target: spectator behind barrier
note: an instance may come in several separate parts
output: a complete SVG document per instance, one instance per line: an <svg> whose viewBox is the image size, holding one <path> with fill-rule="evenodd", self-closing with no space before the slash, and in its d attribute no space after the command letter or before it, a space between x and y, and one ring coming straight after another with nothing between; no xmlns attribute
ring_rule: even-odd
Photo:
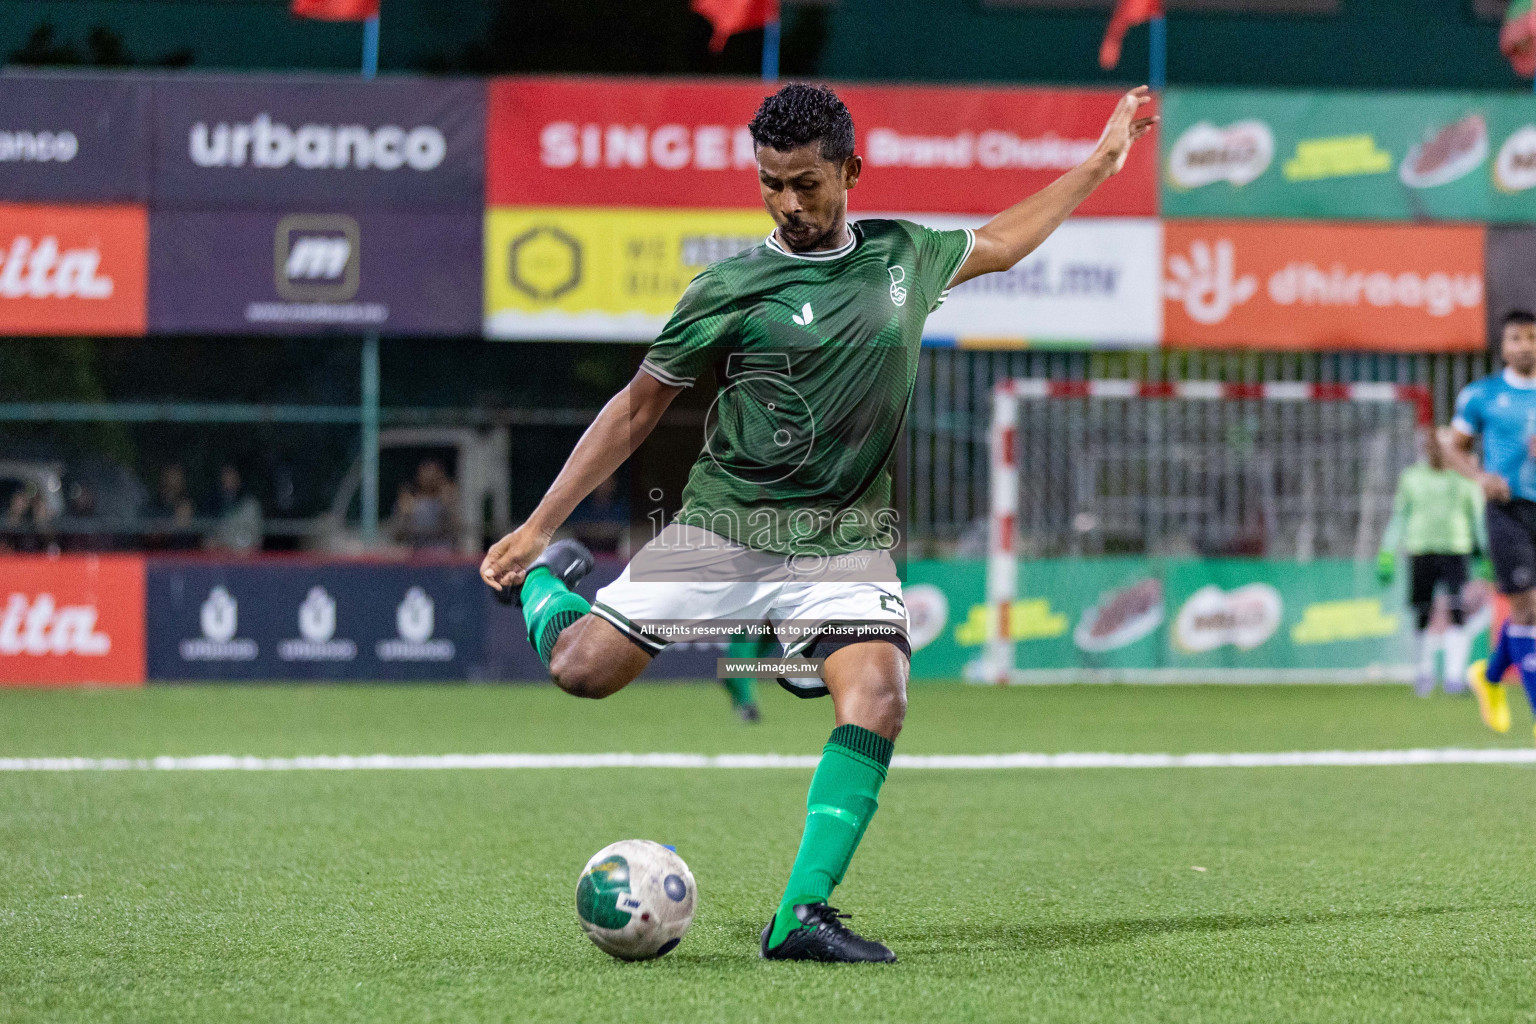
<svg viewBox="0 0 1536 1024"><path fill-rule="evenodd" d="M400 486L394 509L385 527L386 535L394 541L418 551L452 552L457 546L460 529L460 506L458 490L440 462L434 459L425 459L418 465L414 484Z"/></svg>
<svg viewBox="0 0 1536 1024"><path fill-rule="evenodd" d="M214 504L213 513L219 522L205 540L207 549L247 553L260 550L263 538L263 515L259 500L244 490L239 470L232 464L225 464L220 471L219 489Z"/></svg>

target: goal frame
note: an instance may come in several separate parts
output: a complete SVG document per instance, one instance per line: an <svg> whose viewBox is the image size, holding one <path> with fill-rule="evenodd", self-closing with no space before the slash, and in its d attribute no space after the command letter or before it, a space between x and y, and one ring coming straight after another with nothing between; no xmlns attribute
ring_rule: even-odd
<svg viewBox="0 0 1536 1024"><path fill-rule="evenodd" d="M1222 402L1261 400L1271 402L1405 404L1414 407L1416 431L1427 431L1434 423L1431 391L1424 386L1374 382L1354 383L1271 382L1267 383L1233 383L1201 380L1159 381L1116 379L1058 380L1044 376L999 379L992 388L992 413L989 435L989 501L986 573L987 638L981 659L974 667L978 681L1004 685L1012 682L1081 680L1083 674L1072 671L1029 673L1042 679L1025 678L1016 667L1017 642L1008 637L1010 612L1018 597L1019 555L1017 541L1020 483L1017 437L1020 400L1100 398L1156 401L1168 399ZM1100 681L1126 682L1131 681L1170 682L1161 669L1131 673L1117 672ZM1284 670L1273 670L1252 681L1280 681L1269 677ZM1179 671L1180 679L1191 674Z"/></svg>

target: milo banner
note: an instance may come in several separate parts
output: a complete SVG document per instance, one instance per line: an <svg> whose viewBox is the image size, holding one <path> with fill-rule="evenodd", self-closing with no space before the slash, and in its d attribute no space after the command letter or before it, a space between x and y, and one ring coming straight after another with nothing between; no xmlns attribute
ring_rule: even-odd
<svg viewBox="0 0 1536 1024"><path fill-rule="evenodd" d="M1369 565L1339 559L1301 563L1242 559L1176 559L1104 558L1038 560L1022 565L1018 598L1009 612L1010 634L1015 642L1015 667L1040 681L1130 680L1165 681L1232 681L1309 678L1326 681L1404 678L1411 658L1411 618L1401 583L1381 587ZM984 562L912 562L905 591L911 621L914 678L955 678L968 676L987 639L988 610L984 602ZM1486 631L1493 607L1490 587L1474 580L1463 595L1476 633Z"/></svg>
<svg viewBox="0 0 1536 1024"><path fill-rule="evenodd" d="M1162 111L1161 210L1168 217L1235 217L1519 222L1536 220L1536 105L1528 95L1473 93L1378 93L1200 89L1174 89L1165 95Z"/></svg>

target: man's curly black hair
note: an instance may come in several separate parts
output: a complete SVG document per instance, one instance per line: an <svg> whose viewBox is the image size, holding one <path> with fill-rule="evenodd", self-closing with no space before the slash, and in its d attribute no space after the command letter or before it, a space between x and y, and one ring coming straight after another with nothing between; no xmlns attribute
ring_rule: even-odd
<svg viewBox="0 0 1536 1024"><path fill-rule="evenodd" d="M792 82L763 100L748 128L755 143L781 151L786 151L818 141L822 159L840 163L854 154L855 136L853 120L846 106L829 87Z"/></svg>

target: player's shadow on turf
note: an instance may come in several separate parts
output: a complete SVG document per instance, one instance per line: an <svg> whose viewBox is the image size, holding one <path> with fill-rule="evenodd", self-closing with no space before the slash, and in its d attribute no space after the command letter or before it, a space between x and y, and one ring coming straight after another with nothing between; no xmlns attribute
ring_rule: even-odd
<svg viewBox="0 0 1536 1024"><path fill-rule="evenodd" d="M1095 947L1132 941L1143 937L1173 934L1210 933L1344 922L1405 920L1473 910L1469 907L1434 906L1405 910L1240 915L1226 914L1111 919L1044 925L1002 925L991 923L945 929L904 936L891 936L893 948L899 948L899 954L914 957L950 954L959 942L974 950L1048 950Z"/></svg>

